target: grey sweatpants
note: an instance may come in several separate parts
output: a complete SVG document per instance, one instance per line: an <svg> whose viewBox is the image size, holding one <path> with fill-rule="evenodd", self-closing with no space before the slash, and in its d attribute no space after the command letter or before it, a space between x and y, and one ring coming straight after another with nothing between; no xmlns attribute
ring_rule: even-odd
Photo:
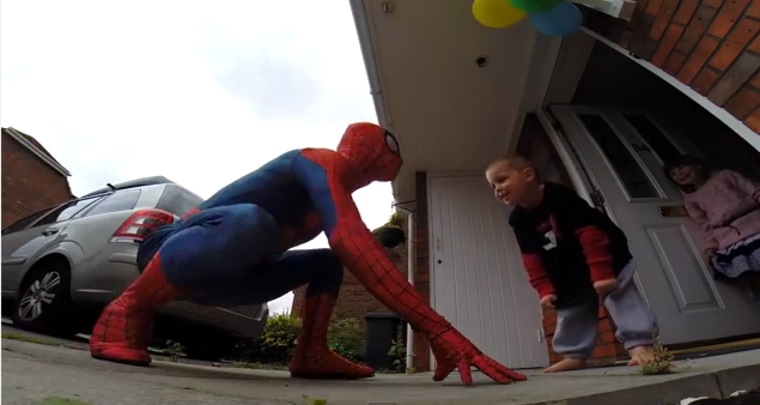
<svg viewBox="0 0 760 405"><path fill-rule="evenodd" d="M622 270L617 278L617 287L602 300L617 328L615 335L617 340L623 343L626 350L643 345L651 345L658 330L656 318L638 291L633 278L636 268L635 262L631 260ZM553 341L553 347L556 352L567 357L584 358L590 357L596 345L598 320L598 300L592 298L585 304L557 310L558 319Z"/></svg>

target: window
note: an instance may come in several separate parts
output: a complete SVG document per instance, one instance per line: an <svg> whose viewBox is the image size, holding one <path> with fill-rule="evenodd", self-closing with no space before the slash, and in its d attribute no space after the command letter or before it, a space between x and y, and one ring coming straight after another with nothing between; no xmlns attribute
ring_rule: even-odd
<svg viewBox="0 0 760 405"><path fill-rule="evenodd" d="M2 234L12 233L23 230L30 225L39 218L48 212L55 207L49 207L43 210L42 210L23 218L3 229Z"/></svg>
<svg viewBox="0 0 760 405"><path fill-rule="evenodd" d="M646 173L637 160L602 116L596 115L583 114L577 115L591 136L607 158L622 183L630 198L657 198L659 194Z"/></svg>
<svg viewBox="0 0 760 405"><path fill-rule="evenodd" d="M189 191L177 186L169 185L166 189L159 202L157 208L164 209L177 215L182 215L192 209L197 207L203 200L199 197Z"/></svg>
<svg viewBox="0 0 760 405"><path fill-rule="evenodd" d="M646 141L662 161L668 161L678 156L680 152L676 147L668 138L647 116L641 115L633 115L627 114L623 116L634 128L638 134L646 140Z"/></svg>
<svg viewBox="0 0 760 405"><path fill-rule="evenodd" d="M83 217L87 217L97 215L133 209L137 203L141 193L141 189L128 189L126 190L118 191L105 198L84 214Z"/></svg>
<svg viewBox="0 0 760 405"><path fill-rule="evenodd" d="M102 194L97 196L72 201L57 208L41 219L35 226L39 226L51 224L67 220L74 216L74 215L102 198L103 198Z"/></svg>

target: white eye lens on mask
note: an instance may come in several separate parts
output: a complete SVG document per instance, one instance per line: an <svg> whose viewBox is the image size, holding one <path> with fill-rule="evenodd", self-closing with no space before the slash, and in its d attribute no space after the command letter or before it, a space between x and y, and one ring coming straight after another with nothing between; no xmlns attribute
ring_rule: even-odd
<svg viewBox="0 0 760 405"><path fill-rule="evenodd" d="M388 131L386 129L385 134L385 139L387 147L394 153L396 154L400 154L399 146L398 142L394 136Z"/></svg>

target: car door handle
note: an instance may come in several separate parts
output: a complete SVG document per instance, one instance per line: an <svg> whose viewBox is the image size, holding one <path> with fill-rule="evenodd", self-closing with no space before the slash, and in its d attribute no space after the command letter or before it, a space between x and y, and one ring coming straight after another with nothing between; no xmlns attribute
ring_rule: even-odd
<svg viewBox="0 0 760 405"><path fill-rule="evenodd" d="M43 237L44 236L50 236L55 234L59 232L59 229L49 229L42 232Z"/></svg>

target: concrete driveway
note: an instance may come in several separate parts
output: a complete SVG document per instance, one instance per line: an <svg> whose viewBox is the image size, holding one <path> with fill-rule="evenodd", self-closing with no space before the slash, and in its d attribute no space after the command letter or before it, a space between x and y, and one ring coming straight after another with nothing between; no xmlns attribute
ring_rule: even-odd
<svg viewBox="0 0 760 405"><path fill-rule="evenodd" d="M65 347L3 338L2 343L2 392L4 405L36 405L51 397L74 399L93 405L190 405L201 404L256 405L306 404L303 395L315 399L326 399L328 405L388 404L471 404L506 405L549 404L578 405L608 403L619 405L639 405L673 403L684 397L702 395L724 395L738 389L760 387L760 350L683 362L676 373L665 376L646 377L626 368L595 369L550 376L531 372L528 381L512 385L492 385L478 375L480 385L470 388L461 387L456 375L444 383L433 383L429 374L405 375L381 375L366 381L311 381L291 379L285 372L228 368L158 361L148 369L93 360L81 347Z"/></svg>

